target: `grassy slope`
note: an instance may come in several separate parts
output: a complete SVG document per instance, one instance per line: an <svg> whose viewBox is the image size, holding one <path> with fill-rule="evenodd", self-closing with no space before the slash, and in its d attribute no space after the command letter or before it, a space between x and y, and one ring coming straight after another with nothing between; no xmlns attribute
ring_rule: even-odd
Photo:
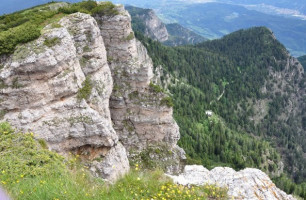
<svg viewBox="0 0 306 200"><path fill-rule="evenodd" d="M46 199L58 200L62 199L69 200L91 200L110 199L114 200L121 199L160 199L167 198L180 200L195 199L226 199L226 190L218 187L212 186L195 187L187 188L178 186L172 183L169 178L165 177L162 171L157 169L153 171L141 170L137 163L133 168L129 174L128 174L113 185L108 184L99 178L92 177L87 168L78 163L78 155L71 155L69 159L65 159L59 155L46 149L46 145L42 140L36 141L33 133L20 133L11 128L8 123L0 123L0 153L1 157L0 164L0 185L5 188L13 199L18 200L37 200Z"/></svg>

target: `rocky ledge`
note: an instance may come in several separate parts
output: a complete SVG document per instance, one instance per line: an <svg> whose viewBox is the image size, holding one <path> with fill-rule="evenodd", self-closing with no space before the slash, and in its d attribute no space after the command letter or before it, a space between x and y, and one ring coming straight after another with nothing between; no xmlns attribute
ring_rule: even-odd
<svg viewBox="0 0 306 200"><path fill-rule="evenodd" d="M269 176L260 170L251 168L247 168L243 170L237 172L231 168L225 167L216 167L210 171L202 166L198 165L186 165L183 173L177 176L167 175L172 178L175 183L182 185L203 185L210 184L228 188L228 194L231 199L266 200L293 200L296 199L292 196L287 194L276 187L274 183L270 180Z"/></svg>

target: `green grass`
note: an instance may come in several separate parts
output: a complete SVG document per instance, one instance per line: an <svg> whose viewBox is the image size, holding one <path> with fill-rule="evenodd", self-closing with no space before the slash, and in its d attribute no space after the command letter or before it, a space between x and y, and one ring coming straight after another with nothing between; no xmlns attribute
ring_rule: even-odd
<svg viewBox="0 0 306 200"><path fill-rule="evenodd" d="M227 190L216 186L184 187L173 184L169 178L165 176L161 170L148 171L150 170L140 169L140 165L135 164L129 173L120 179L113 185L108 184L100 178L96 178L90 175L88 168L81 165L78 161L78 155L71 155L69 160L45 148L45 142L35 141L33 133L20 133L15 131L7 122L0 123L0 185L7 190L12 199L17 200L90 200L113 199L111 200L154 199L158 200L167 199L178 200L201 199L226 199Z"/></svg>
<svg viewBox="0 0 306 200"><path fill-rule="evenodd" d="M7 15L0 16L0 55L13 53L17 45L29 42L34 40L38 38L41 34L42 29L48 24L53 23L51 28L60 28L60 25L56 23L65 15L74 13L79 12L87 13L93 15L105 15L110 16L114 15L119 14L115 7L117 7L110 2L99 3L90 0L68 5L57 10L50 10L50 3L14 13Z"/></svg>
<svg viewBox="0 0 306 200"><path fill-rule="evenodd" d="M45 45L49 47L52 47L60 43L60 39L57 37L53 37L55 38L46 38L44 42L44 46Z"/></svg>

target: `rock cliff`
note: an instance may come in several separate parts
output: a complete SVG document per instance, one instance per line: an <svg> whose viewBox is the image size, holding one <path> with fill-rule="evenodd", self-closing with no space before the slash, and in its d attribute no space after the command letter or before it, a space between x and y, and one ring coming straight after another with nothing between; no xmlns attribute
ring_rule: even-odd
<svg viewBox="0 0 306 200"><path fill-rule="evenodd" d="M111 17L96 16L94 18L87 14L77 13L66 16L58 22L47 25L38 39L18 46L13 54L1 58L0 84L1 90L0 95L1 103L0 107L1 119L9 122L16 128L34 132L37 139L42 139L46 141L50 149L67 155L71 152L78 155L90 168L94 174L109 180L114 180L129 170L128 150L134 149L138 153L151 145L158 148L160 145L174 151L170 156L172 163L165 167L170 171L174 172L179 170L180 158L184 158L184 152L176 144L179 138L179 128L172 116L172 109L161 103L162 99L168 97L160 91L155 93L149 86L151 78L153 77L152 62L143 46L134 38L129 15L120 5L117 10L121 13Z"/></svg>
<svg viewBox="0 0 306 200"><path fill-rule="evenodd" d="M137 25L145 35L153 39L158 41L163 42L167 41L169 39L169 35L165 24L158 18L153 10L149 9L144 9L136 7L131 6L127 6L127 9L131 14L133 18L134 22L139 22L141 23Z"/></svg>
<svg viewBox="0 0 306 200"><path fill-rule="evenodd" d="M174 46L192 44L196 44L205 41L207 39L185 28L179 24L175 23L171 24L164 24L155 13L153 9L145 9L132 6L127 6L126 8L130 14L132 18L132 22L133 30L139 32L152 39L160 42L168 46Z"/></svg>
<svg viewBox="0 0 306 200"><path fill-rule="evenodd" d="M131 18L128 12L122 7L117 7L121 14L111 18L96 16L107 51L109 64L111 69L114 82L114 88L111 96L110 103L111 114L115 129L121 141L128 151L130 158L137 157L141 151L145 151L149 148L156 148L172 152L165 158L167 161L165 168L168 171L174 173L179 172L181 168L180 160L185 158L184 151L176 145L180 137L179 132L179 128L172 116L173 111L171 106L167 105L168 98L159 87L151 82L153 75L153 65L152 61L143 45L135 39L131 26ZM151 158L155 157L158 162L158 156L151 155Z"/></svg>
<svg viewBox="0 0 306 200"><path fill-rule="evenodd" d="M46 140L51 149L62 153L77 152L88 160L98 160L105 158L99 165L94 161L92 167L97 166L97 172L107 179L113 179L129 170L129 166L124 147L119 143L118 138L112 126L109 108L109 98L112 92L113 84L110 69L107 63L106 52L101 34L96 22L91 16L86 14L76 13L61 19L56 27L52 24L45 27L40 38L32 42L19 46L13 54L7 59L0 74L2 87L0 97L2 102L0 107L5 119L18 128L35 132L37 138ZM112 169L113 164L122 167ZM107 159L111 156L117 158Z"/></svg>
<svg viewBox="0 0 306 200"><path fill-rule="evenodd" d="M267 175L261 171L257 169L246 168L246 169L237 172L231 168L225 167L216 167L210 171L202 166L194 165L186 165L184 171L180 176L169 176L177 183L183 185L203 185L210 184L217 185L220 187L228 187L228 194L231 199L250 199L283 200L294 200L293 196L287 194L276 187Z"/></svg>

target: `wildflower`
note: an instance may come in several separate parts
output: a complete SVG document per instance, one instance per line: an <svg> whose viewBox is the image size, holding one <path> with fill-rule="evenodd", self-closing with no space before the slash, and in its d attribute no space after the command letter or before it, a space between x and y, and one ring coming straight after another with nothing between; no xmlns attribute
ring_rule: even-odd
<svg viewBox="0 0 306 200"><path fill-rule="evenodd" d="M19 176L22 178L25 176L22 174Z"/></svg>
<svg viewBox="0 0 306 200"><path fill-rule="evenodd" d="M140 179L138 176L137 180L139 181Z"/></svg>
<svg viewBox="0 0 306 200"><path fill-rule="evenodd" d="M5 172L5 170L3 170L2 173L3 175Z"/></svg>
<svg viewBox="0 0 306 200"><path fill-rule="evenodd" d="M4 186L6 183L5 181L1 181L1 182Z"/></svg>

